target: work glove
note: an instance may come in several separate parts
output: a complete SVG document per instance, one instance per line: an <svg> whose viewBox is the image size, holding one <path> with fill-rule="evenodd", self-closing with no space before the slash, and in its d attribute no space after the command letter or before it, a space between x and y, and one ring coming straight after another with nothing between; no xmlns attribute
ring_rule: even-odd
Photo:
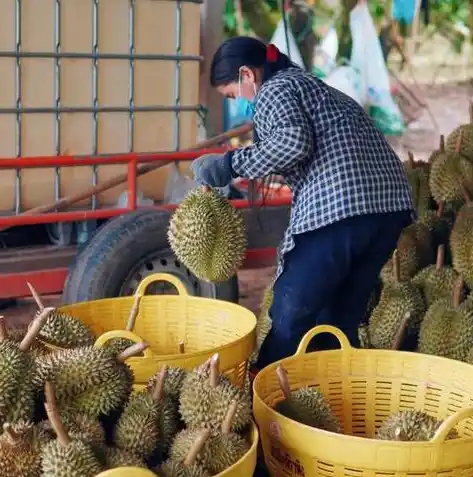
<svg viewBox="0 0 473 477"><path fill-rule="evenodd" d="M233 177L233 173L231 163L231 153L226 153L224 154L208 154L201 156L193 161L191 165L195 181L200 185L204 185L214 187L225 187L230 183Z"/></svg>

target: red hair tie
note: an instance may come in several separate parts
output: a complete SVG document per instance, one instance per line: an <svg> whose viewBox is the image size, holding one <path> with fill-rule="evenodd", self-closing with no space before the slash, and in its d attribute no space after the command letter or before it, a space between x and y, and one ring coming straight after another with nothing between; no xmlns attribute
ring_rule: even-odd
<svg viewBox="0 0 473 477"><path fill-rule="evenodd" d="M280 54L280 52L278 48L273 44L269 44L267 47L266 56L267 62L272 63L274 63L278 61Z"/></svg>

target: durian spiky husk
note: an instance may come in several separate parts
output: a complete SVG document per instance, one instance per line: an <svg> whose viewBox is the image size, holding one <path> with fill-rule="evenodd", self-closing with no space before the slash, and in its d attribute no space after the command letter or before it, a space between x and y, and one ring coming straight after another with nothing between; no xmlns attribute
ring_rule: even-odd
<svg viewBox="0 0 473 477"><path fill-rule="evenodd" d="M37 370L35 378L35 383L38 389L42 388L47 379L55 383L57 401L62 411L79 412L96 419L101 415L108 415L113 411L120 408L127 399L132 390L133 374L130 368L117 360L117 355L107 348L84 347L58 351L37 359Z"/></svg>
<svg viewBox="0 0 473 477"><path fill-rule="evenodd" d="M156 470L160 477L211 477L211 475L206 469L201 466L197 464L193 464L189 466L185 466L181 461L176 461L168 459Z"/></svg>
<svg viewBox="0 0 473 477"><path fill-rule="evenodd" d="M44 342L57 346L68 348L72 348L93 345L95 341L95 337L91 330L80 320L67 314L56 310L49 315L45 325L41 330L38 336Z"/></svg>
<svg viewBox="0 0 473 477"><path fill-rule="evenodd" d="M196 371L189 373L184 381L181 393L179 411L183 420L188 427L207 429L211 429L218 428L224 420L229 406L233 401L237 401L237 409L232 424L231 432L238 432L244 429L250 422L252 413L251 406L251 400L249 395L234 385L225 376L219 376L217 386L213 387L211 383L212 371L208 368L200 372Z"/></svg>
<svg viewBox="0 0 473 477"><path fill-rule="evenodd" d="M43 470L42 477L95 477L103 470L92 449L82 441L78 440L72 442L66 446L60 444L58 440L54 440L46 445L42 450L42 468Z"/></svg>
<svg viewBox="0 0 473 477"><path fill-rule="evenodd" d="M470 122L459 126L452 131L446 140L446 150L449 152L455 152L459 136L462 135L461 147L459 152L467 158L473 161L473 103L470 101L469 110Z"/></svg>
<svg viewBox="0 0 473 477"><path fill-rule="evenodd" d="M450 243L452 251L452 259L454 267L463 277L468 286L473 290L473 203L467 203L460 211L455 222L450 238Z"/></svg>
<svg viewBox="0 0 473 477"><path fill-rule="evenodd" d="M199 278L211 282L221 282L226 281L233 277L244 260L247 244L246 232L243 218L240 212L232 206L226 198L214 189L208 190L196 189L188 194L173 214L169 225L168 234L169 243L177 258Z"/></svg>
<svg viewBox="0 0 473 477"><path fill-rule="evenodd" d="M142 458L130 452L122 450L118 448L112 447L108 447L104 452L100 454L100 461L102 462L106 469L110 469L122 467L130 467L148 468Z"/></svg>
<svg viewBox="0 0 473 477"><path fill-rule="evenodd" d="M168 369L166 378L164 386L164 392L165 396L173 399L177 401L179 398L183 382L188 372L184 369L179 367L169 367ZM157 371L149 380L146 387L147 391L149 392L155 387L156 383L159 378L161 371Z"/></svg>
<svg viewBox="0 0 473 477"><path fill-rule="evenodd" d="M434 437L435 433L443 422L421 411L414 410L410 409L401 411L391 416L381 425L376 434L376 439L384 440L417 441L429 441ZM458 437L457 431L452 430L447 437L447 439L453 439Z"/></svg>
<svg viewBox="0 0 473 477"><path fill-rule="evenodd" d="M433 304L427 311L422 322L420 329L418 345L418 351L422 353L445 357L462 361L466 361L470 350L473 346L473 311L465 302L460 303L461 290L457 286L454 299L450 298L436 301Z"/></svg>
<svg viewBox="0 0 473 477"><path fill-rule="evenodd" d="M410 279L419 271L426 266L431 265L433 258L433 248L432 237L427 226L419 222L407 226L402 232L397 243L399 262L400 281L404 281ZM392 258L383 267L381 271L381 278L384 285L394 279Z"/></svg>
<svg viewBox="0 0 473 477"><path fill-rule="evenodd" d="M429 173L430 163L415 163L412 153L409 153L409 160L403 163L404 169L406 173L410 187L413 202L415 209L419 215L425 213L429 208L432 201L429 184Z"/></svg>
<svg viewBox="0 0 473 477"><path fill-rule="evenodd" d="M314 388L301 388L290 393L290 399L286 399L277 403L275 407L276 411L289 418L306 425L337 433L341 432L340 424L332 411L329 402L321 392Z"/></svg>
<svg viewBox="0 0 473 477"><path fill-rule="evenodd" d="M457 139L457 143L454 152L445 152L438 155L432 164L429 179L429 183L433 198L436 202L461 200L465 198L465 192L473 194L473 163L464 156L459 153L463 140L463 136L461 133Z"/></svg>
<svg viewBox="0 0 473 477"><path fill-rule="evenodd" d="M445 250L445 246L441 245L438 249L438 254L436 264L428 266L422 270L412 279L412 283L421 290L427 308L431 306L437 299L450 299L453 295L456 284L459 278L459 274L452 268L444 265Z"/></svg>
<svg viewBox="0 0 473 477"><path fill-rule="evenodd" d="M5 477L39 477L42 475L41 464L41 449L51 439L45 432L38 428L31 421L21 421L11 426L11 431L5 430L0 437L0 476Z"/></svg>

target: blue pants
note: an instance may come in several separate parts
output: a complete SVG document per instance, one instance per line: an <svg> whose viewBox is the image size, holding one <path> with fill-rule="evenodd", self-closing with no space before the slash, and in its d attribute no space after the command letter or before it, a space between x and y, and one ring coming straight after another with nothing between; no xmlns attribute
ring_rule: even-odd
<svg viewBox="0 0 473 477"><path fill-rule="evenodd" d="M317 230L302 234L294 235L295 247L284 256L284 269L273 286L274 300L269 312L272 322L272 329L263 344L256 367L260 369L273 362L294 354L303 335L313 327L320 324L330 324L339 328L346 334L353 346L359 346L357 332L360 322L365 315L369 297L377 282L381 268L392 255L402 229L412 222L410 211L393 213L365 215L349 218ZM321 334L315 349L332 349L337 346L332 338Z"/></svg>

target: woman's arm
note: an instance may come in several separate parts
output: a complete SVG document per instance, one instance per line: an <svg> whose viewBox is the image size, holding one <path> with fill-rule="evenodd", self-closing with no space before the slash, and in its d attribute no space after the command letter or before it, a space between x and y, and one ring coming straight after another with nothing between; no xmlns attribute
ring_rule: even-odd
<svg viewBox="0 0 473 477"><path fill-rule="evenodd" d="M265 85L258 99L255 121L261 125L258 129L264 132L263 137L259 136L259 141L253 145L237 149L229 153L233 170L236 175L252 179L263 177L273 173L282 173L290 169L296 163L308 157L313 151L314 143L313 132L310 121L302 107L300 98L294 91L293 87L289 82L275 81Z"/></svg>

